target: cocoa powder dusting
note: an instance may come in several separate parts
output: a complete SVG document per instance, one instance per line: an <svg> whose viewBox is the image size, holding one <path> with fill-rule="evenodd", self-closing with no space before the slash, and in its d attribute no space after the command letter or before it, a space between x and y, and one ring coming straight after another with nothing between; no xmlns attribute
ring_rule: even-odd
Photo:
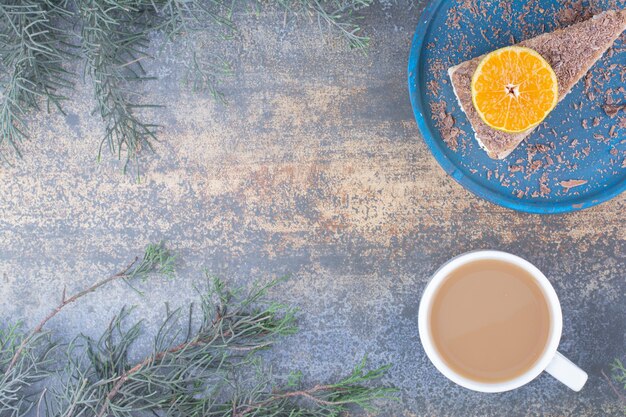
<svg viewBox="0 0 626 417"><path fill-rule="evenodd" d="M612 118L616 115L617 115L619 111L623 111L626 110L626 104L619 105L613 104L606 104L602 106L602 107L604 111L607 115L608 116Z"/></svg>
<svg viewBox="0 0 626 417"><path fill-rule="evenodd" d="M574 179L572 180L561 181L560 184L562 187L566 189L566 191L572 188L580 186L585 184L588 182L585 180Z"/></svg>
<svg viewBox="0 0 626 417"><path fill-rule="evenodd" d="M440 88L440 84L435 80L431 80L427 82L427 87L434 95L439 96L441 90Z"/></svg>
<svg viewBox="0 0 626 417"><path fill-rule="evenodd" d="M547 173L543 173L539 181L539 187L540 195L543 196L550 194L551 190L548 186L547 184L548 182L548 178Z"/></svg>
<svg viewBox="0 0 626 417"><path fill-rule="evenodd" d="M455 127L455 120L453 116L446 111L446 105L445 101L431 103L431 108L432 116L435 121L435 123L438 128L445 143L454 151L456 151L458 147L458 138L461 134L461 130Z"/></svg>
<svg viewBox="0 0 626 417"><path fill-rule="evenodd" d="M556 13L556 19L560 24L562 26L566 26L586 20L592 16L593 14L592 8L583 6L583 0L577 0L575 1L569 1L565 2L564 7Z"/></svg>
<svg viewBox="0 0 626 417"><path fill-rule="evenodd" d="M515 188L511 193L520 199L530 195L534 198L549 196L553 191L560 193L559 189L551 190L549 175L566 170L574 174L578 169L577 160L583 160L593 155L599 155L597 145L590 146L590 139L609 145L609 141L622 133L619 129L626 129L626 117L620 115L626 108L624 101L613 97L616 92L626 99L626 90L623 86L615 87L615 91L605 88L605 83L612 82L621 75L623 85L626 80L626 71L623 65L607 62L610 58L626 49L618 44L604 55L605 65L597 65L583 77L583 100L572 104L570 108L577 111L571 113L558 124L544 122L534 138L529 139L526 159L518 158L493 170L484 166L480 169L472 168L469 162L467 168L472 174L483 173L489 181L499 181L502 186ZM509 2L501 2L496 6L493 1L479 0L458 0L449 8L445 24L447 30L427 45L427 49L439 52L428 59L429 71L433 76L426 84L430 97L431 116L445 143L453 152L464 152L471 143L466 141L467 130L464 118L458 126L457 110L445 101L452 91L447 79L447 69L460 62L450 62L450 56L463 56L470 59L479 55L472 52L477 46L481 51L497 48L508 40L510 44L586 20L603 11L591 2L580 0L555 0L558 5L552 21L546 25L533 23L533 16L553 12L541 8L538 2L528 2L520 9L514 11ZM587 183L586 179L572 179L551 183L560 184L563 193ZM602 109L609 118L618 118L614 123L602 125L606 118L594 116L581 117L590 109ZM575 131L570 123L576 123L577 117L583 129L591 131L581 138L568 139ZM530 189L520 190L520 179L528 180L539 177L537 191ZM624 8L626 0L609 0L605 7L609 9ZM490 25L494 16L508 23L509 30ZM466 36L468 30L481 37L482 48ZM513 26L521 30L521 37L516 39L512 32ZM618 149L613 146L609 151L613 156L617 155ZM572 151L563 152L563 147L570 147ZM498 7L498 15L493 15L494 7ZM626 168L626 157L620 164ZM532 143L539 138L545 143ZM483 22L480 27L473 22ZM570 79L578 76L572 72ZM598 103L604 97L604 103Z"/></svg>

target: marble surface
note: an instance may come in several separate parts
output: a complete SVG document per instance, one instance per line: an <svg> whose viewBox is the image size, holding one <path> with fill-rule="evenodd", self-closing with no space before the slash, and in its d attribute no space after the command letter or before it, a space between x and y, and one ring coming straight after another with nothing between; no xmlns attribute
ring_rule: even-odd
<svg viewBox="0 0 626 417"><path fill-rule="evenodd" d="M31 140L24 146L24 160L0 169L0 318L34 324L56 303L65 285L70 293L120 269L149 242L162 240L179 255L179 271L174 281L160 280L138 285L146 294L142 297L120 282L87 297L49 323L49 329L65 342L80 332L97 335L123 304L137 305L134 315L145 320L148 333L164 314L164 302L183 306L198 298L193 288L205 283L205 270L237 286L290 273L291 279L274 291L271 297L300 307L298 335L288 337L267 355L278 373L301 368L307 382L327 381L340 375L367 353L372 364L394 364L384 382L400 389L400 401L382 406L380 416L617 416L622 411L601 373L613 358L626 356L626 195L579 213L548 216L521 214L491 204L471 195L443 173L422 141L412 115L406 84L406 65L411 38L423 4L384 1L367 10L363 25L373 40L367 56L348 50L345 45L307 20L293 20L269 11L253 16L237 15L240 31L233 41L217 42L204 35L185 42L219 50L233 62L236 74L222 83L229 105L216 104L207 94L194 94L181 83L185 58L177 54L183 44L165 44L155 36L155 58L146 67L162 81L147 84L144 99L168 105L149 115L163 125L155 154L145 153L141 159L141 183L121 173L117 160L95 161L103 126L90 113L93 105L91 88L82 84L68 105L67 116L38 114L29 121ZM589 373L589 382L582 392L576 394L546 375L513 392L490 395L469 392L445 380L428 361L418 341L417 302L429 277L444 261L464 251L493 247L525 257L545 272L561 299L564 321L560 350ZM135 354L151 343L148 337Z"/></svg>

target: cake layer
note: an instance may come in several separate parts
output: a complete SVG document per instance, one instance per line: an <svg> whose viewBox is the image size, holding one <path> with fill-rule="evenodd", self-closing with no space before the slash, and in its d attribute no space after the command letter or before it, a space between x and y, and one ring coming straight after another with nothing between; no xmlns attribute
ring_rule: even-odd
<svg viewBox="0 0 626 417"><path fill-rule="evenodd" d="M614 42L626 28L626 10L614 10L601 13L583 22L520 42L516 45L531 48L543 56L551 65L557 77L559 90L559 102L565 96ZM483 55L457 65L448 70L454 91L461 106L468 118L475 133L476 139L492 159L502 159L509 155L535 128L519 133L508 133L496 130L485 124L476 111L472 102L471 89L471 79Z"/></svg>

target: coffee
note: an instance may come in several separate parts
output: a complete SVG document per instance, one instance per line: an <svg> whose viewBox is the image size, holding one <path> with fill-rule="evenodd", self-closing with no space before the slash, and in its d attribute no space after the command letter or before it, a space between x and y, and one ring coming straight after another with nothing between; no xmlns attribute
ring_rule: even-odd
<svg viewBox="0 0 626 417"><path fill-rule="evenodd" d="M508 381L525 373L538 361L547 345L551 322L550 314L545 296L532 275L523 268L502 260L477 260L458 267L447 276L435 294L430 313L431 336L435 346L442 358L450 368L459 374L474 381L490 383Z"/></svg>

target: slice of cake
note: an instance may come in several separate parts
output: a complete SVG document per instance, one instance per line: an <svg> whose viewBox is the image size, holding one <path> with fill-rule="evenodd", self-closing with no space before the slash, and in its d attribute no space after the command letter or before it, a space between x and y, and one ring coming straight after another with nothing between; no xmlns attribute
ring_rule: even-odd
<svg viewBox="0 0 626 417"><path fill-rule="evenodd" d="M558 84L559 102L566 95L622 33L626 28L626 10L602 12L583 22L520 42L519 46L530 48L539 53L552 67L557 77ZM475 133L476 140L487 152L490 157L496 159L503 159L513 151L523 139L532 132L534 128L518 133L509 133L493 129L483 122L472 103L471 83L472 77L483 55L450 68L448 72L451 79L453 88L461 107L467 116Z"/></svg>

